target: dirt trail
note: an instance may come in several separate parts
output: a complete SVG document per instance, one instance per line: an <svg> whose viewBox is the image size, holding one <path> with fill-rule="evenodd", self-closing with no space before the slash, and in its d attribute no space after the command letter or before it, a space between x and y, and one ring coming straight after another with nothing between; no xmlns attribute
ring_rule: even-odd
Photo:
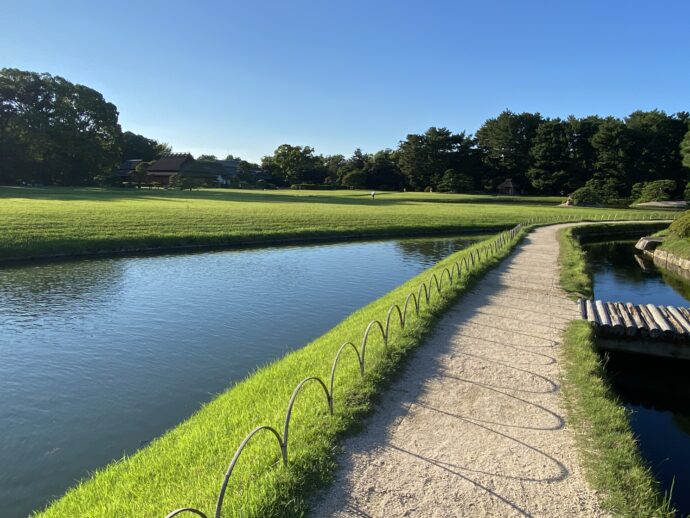
<svg viewBox="0 0 690 518"><path fill-rule="evenodd" d="M571 432L564 422L564 410L560 386L559 347L562 333L568 321L578 317L576 305L565 297L558 284L558 246L555 234L561 226L542 227L529 234L515 252L479 283L474 291L443 316L433 337L417 351L398 381L387 391L361 434L346 441L334 485L313 503L313 516L363 517L542 516L605 516L598 505L595 493L584 483Z"/></svg>

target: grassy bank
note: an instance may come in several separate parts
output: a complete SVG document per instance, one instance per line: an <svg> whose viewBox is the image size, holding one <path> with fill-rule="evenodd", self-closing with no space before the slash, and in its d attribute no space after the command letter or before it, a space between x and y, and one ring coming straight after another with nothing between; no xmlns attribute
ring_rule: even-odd
<svg viewBox="0 0 690 518"><path fill-rule="evenodd" d="M111 464L74 488L39 515L45 517L83 516L96 517L127 516L163 516L173 509L186 506L197 507L210 515L227 465L236 448L251 429L263 423L281 429L290 394L299 381L312 374L327 380L335 353L341 344L349 340L359 345L365 327L373 319L383 320L392 303L403 304L408 293L413 292L434 273L440 278L442 271L484 244L479 243L450 257L376 301L357 311L323 336L308 345L261 369L220 395L187 420L133 455ZM442 298L434 290L429 307L424 304L418 317L410 316L404 330L393 319L389 344L392 353L385 354L381 337L377 332L367 344L365 377L360 378L354 353L346 350L341 359L334 392L334 417L329 416L323 392L316 383L306 386L297 401L291 423L288 468L281 467L275 438L268 435L257 436L244 452L229 483L223 516L299 516L306 511L306 498L313 488L328 482L334 469L334 457L339 438L357 429L363 414L367 412L376 393L394 374L411 350L422 342L439 314L510 250L505 247L484 260L451 286L444 275L446 287Z"/></svg>
<svg viewBox="0 0 690 518"><path fill-rule="evenodd" d="M574 228L566 228L558 233L559 249L559 258L561 267L560 274L560 283L562 288L571 295L572 298L583 297L592 297L592 283L591 278L587 270L585 255L573 233Z"/></svg>
<svg viewBox="0 0 690 518"><path fill-rule="evenodd" d="M447 232L490 231L507 228L532 217L561 217L574 215L597 219L606 214L615 214L623 220L649 216L651 211L643 211L558 207L559 198L440 194L436 193L379 193L374 201L368 193L360 191L255 191L210 189L191 192L123 189L21 188L0 187L0 260L132 251L269 243L282 241L424 234Z"/></svg>
<svg viewBox="0 0 690 518"><path fill-rule="evenodd" d="M690 260L690 211L686 211L666 230L656 233L664 238L664 242L661 244L660 249L669 253L678 258Z"/></svg>
<svg viewBox="0 0 690 518"><path fill-rule="evenodd" d="M588 481L599 492L602 506L615 516L628 517L665 516L670 517L674 515L665 501L655 480L639 451L636 439L630 427L629 415L611 388L601 359L596 350L594 331L588 322L576 321L569 325L564 335L564 346L563 385L569 424L574 430ZM566 229L559 233L561 261L561 286L572 294L592 295L592 282L579 241L587 234L601 236L606 234L618 236L627 232L618 225L595 225L585 227ZM648 231L658 227L636 224L625 225L631 233Z"/></svg>
<svg viewBox="0 0 690 518"><path fill-rule="evenodd" d="M599 493L602 506L616 517L673 517L674 513L661 494L659 486L639 451L636 439L630 427L628 411L624 408L609 385L602 361L596 349L593 331L589 323L582 321L574 321L568 327L564 336L564 387L569 423L575 431L579 450L583 459L588 481Z"/></svg>
<svg viewBox="0 0 690 518"><path fill-rule="evenodd" d="M668 252L678 257L685 259L690 259L690 239L686 238L676 238L668 237L661 246L660 249Z"/></svg>

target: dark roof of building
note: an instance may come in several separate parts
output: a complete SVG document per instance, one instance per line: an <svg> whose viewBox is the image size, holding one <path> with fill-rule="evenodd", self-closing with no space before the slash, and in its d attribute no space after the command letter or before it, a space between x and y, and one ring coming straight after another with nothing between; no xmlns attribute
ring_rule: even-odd
<svg viewBox="0 0 690 518"><path fill-rule="evenodd" d="M160 159L154 162L148 169L148 173L174 173L180 171L183 165L194 160L191 154L185 153L178 153L174 154L163 155Z"/></svg>
<svg viewBox="0 0 690 518"><path fill-rule="evenodd" d="M117 177L128 177L135 171L138 164L143 161L140 159L132 159L128 160L125 160L117 169L114 174Z"/></svg>
<svg viewBox="0 0 690 518"><path fill-rule="evenodd" d="M118 167L118 171L130 171L135 169L137 165L143 161L144 160L138 159L129 159L131 160L126 160L122 162L122 164Z"/></svg>

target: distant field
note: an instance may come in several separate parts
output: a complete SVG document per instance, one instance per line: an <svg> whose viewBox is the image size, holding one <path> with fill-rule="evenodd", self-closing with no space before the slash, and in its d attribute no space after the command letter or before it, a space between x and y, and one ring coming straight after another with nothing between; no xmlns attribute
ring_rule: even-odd
<svg viewBox="0 0 690 518"><path fill-rule="evenodd" d="M366 191L262 191L210 189L191 192L149 190L0 187L0 259L37 257L187 246L226 245L275 242L293 239L310 239L440 232L486 230L509 226L533 216L553 216L574 213L596 215L614 212L609 209L582 209L557 207L560 197L507 197L483 195L460 195L429 193L378 193L374 201ZM623 212L626 218L634 217L635 212L628 210Z"/></svg>

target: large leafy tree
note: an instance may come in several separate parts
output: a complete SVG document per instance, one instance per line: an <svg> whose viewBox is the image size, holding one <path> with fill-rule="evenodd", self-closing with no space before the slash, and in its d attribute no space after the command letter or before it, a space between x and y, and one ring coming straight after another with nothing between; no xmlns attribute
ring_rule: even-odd
<svg viewBox="0 0 690 518"><path fill-rule="evenodd" d="M118 121L118 112L114 105L106 101L100 93L85 86L74 84L60 77L23 71L15 69L3 68L0 72L0 112L2 119L0 126L0 180L37 182L46 184L79 185L92 183L96 177L106 176L119 161L121 156L122 133Z"/></svg>
<svg viewBox="0 0 690 518"><path fill-rule="evenodd" d="M533 139L542 120L540 113L525 113L517 114L507 110L495 118L488 119L476 133L477 144L481 151L485 170L483 181L485 187L492 190L506 178L511 178L521 184L527 184L526 174L532 164L530 153Z"/></svg>
<svg viewBox="0 0 690 518"><path fill-rule="evenodd" d="M679 181L685 179L687 172L683 167L678 143L682 140L687 127L688 113L680 113L670 117L662 111L654 110L649 112L637 111L628 116L625 121L628 140L630 144L628 166L626 177L629 183L667 179Z"/></svg>
<svg viewBox="0 0 690 518"><path fill-rule="evenodd" d="M473 177L479 174L479 159L474 144L474 140L464 133L455 134L445 128L430 127L424 134L409 134L405 140L401 142L397 154L398 164L407 181L412 188L420 190L430 187L436 188L447 170L452 169L463 174Z"/></svg>
<svg viewBox="0 0 690 518"><path fill-rule="evenodd" d="M316 155L313 148L309 147L294 146L287 144L283 144L277 148L272 156L267 156L262 159L262 168L270 172L273 177L280 182L286 184L314 183L317 184L323 183L328 174L328 171L324 163L323 157Z"/></svg>
<svg viewBox="0 0 690 518"><path fill-rule="evenodd" d="M626 170L629 165L631 143L624 122L614 117L607 117L601 121L597 131L592 138L592 145L596 153L593 176L590 180L598 184L606 184L608 189L613 189L621 196L626 195L626 187L630 182L626 178Z"/></svg>
<svg viewBox="0 0 690 518"><path fill-rule="evenodd" d="M391 150L386 149L368 157L365 164L364 169L366 176L366 186L370 188L392 190L401 190L405 185L405 178L399 168L395 159L395 155Z"/></svg>
<svg viewBox="0 0 690 518"><path fill-rule="evenodd" d="M3 114L0 138L1 162L4 178L12 177L16 180L35 181L43 183L82 183L102 168L103 159L114 160L118 146L119 128L114 106L106 104L98 93L88 88L72 84L61 78L4 68L0 73L0 102Z"/></svg>
<svg viewBox="0 0 690 518"><path fill-rule="evenodd" d="M139 159L146 161L150 161L158 159L163 155L171 152L172 148L168 145L132 132L126 130L122 137L122 160Z"/></svg>
<svg viewBox="0 0 690 518"><path fill-rule="evenodd" d="M539 126L532 141L531 153L532 165L527 172L527 176L533 188L541 192L548 193L565 194L564 190L570 179L572 161L567 123L559 119L543 121Z"/></svg>
<svg viewBox="0 0 690 518"><path fill-rule="evenodd" d="M583 186L593 173L597 154L595 149L592 144L592 139L598 130L602 120L599 116L590 116L580 119L570 115L566 122L566 127L570 156L570 167L569 176L566 186L569 190L574 190Z"/></svg>

